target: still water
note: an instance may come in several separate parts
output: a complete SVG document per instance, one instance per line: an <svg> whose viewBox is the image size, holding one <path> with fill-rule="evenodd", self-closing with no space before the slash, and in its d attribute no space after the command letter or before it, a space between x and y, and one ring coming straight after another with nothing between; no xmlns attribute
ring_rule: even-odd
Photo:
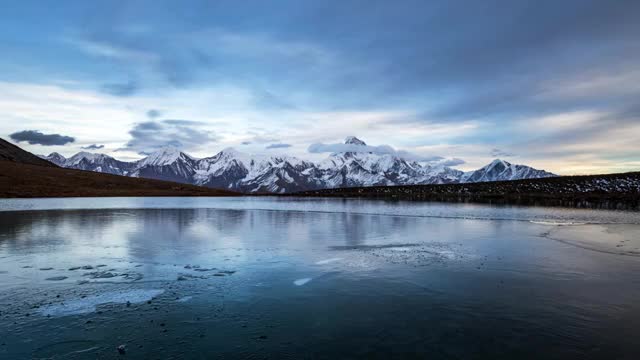
<svg viewBox="0 0 640 360"><path fill-rule="evenodd" d="M363 200L266 198L105 198L0 200L0 359L45 358L63 359L128 358L330 359L345 358L513 359L517 358L640 359L640 213L632 212ZM124 355L117 351L124 344Z"/></svg>

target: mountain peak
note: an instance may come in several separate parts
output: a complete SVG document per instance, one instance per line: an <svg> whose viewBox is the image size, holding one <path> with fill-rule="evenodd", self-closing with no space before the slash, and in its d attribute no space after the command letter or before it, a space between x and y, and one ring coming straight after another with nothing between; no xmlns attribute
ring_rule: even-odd
<svg viewBox="0 0 640 360"><path fill-rule="evenodd" d="M141 160L141 165L167 165L172 163L182 157L192 159L190 156L184 153L177 148L173 146L167 146L157 150L150 154L145 158Z"/></svg>
<svg viewBox="0 0 640 360"><path fill-rule="evenodd" d="M500 159L494 159L491 163L486 166L491 167L500 164L504 164L506 166L512 165L508 162Z"/></svg>
<svg viewBox="0 0 640 360"><path fill-rule="evenodd" d="M346 137L344 142L345 144L356 145L366 146L366 143L363 141L354 136L349 136L347 137Z"/></svg>
<svg viewBox="0 0 640 360"><path fill-rule="evenodd" d="M87 159L89 161L96 161L97 159L107 157L106 155L98 153L92 153L84 151L82 151L77 153L68 159L69 164L76 164L83 160L83 159Z"/></svg>

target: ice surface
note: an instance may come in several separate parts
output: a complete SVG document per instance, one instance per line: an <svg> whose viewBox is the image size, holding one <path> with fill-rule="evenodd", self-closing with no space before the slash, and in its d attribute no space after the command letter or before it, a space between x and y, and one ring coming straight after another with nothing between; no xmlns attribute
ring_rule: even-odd
<svg viewBox="0 0 640 360"><path fill-rule="evenodd" d="M109 292L63 302L42 307L39 310L40 314L47 316L59 317L84 314L95 312L98 305L110 303L141 303L149 300L165 292L161 289L136 289L132 290L115 292Z"/></svg>
<svg viewBox="0 0 640 360"><path fill-rule="evenodd" d="M312 280L312 278L302 278L294 281L294 284L297 286L302 286L306 284Z"/></svg>

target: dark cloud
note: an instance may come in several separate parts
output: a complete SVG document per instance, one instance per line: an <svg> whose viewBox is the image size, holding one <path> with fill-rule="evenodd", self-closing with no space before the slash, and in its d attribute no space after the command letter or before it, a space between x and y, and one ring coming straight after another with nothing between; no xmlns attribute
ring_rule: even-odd
<svg viewBox="0 0 640 360"><path fill-rule="evenodd" d="M104 145L91 144L91 145L81 147L82 149L91 150L97 150L101 149L105 147Z"/></svg>
<svg viewBox="0 0 640 360"><path fill-rule="evenodd" d="M421 106L432 115L454 120L472 117L538 111L542 109L584 106L599 98L600 91L577 103L556 97L553 101L541 101L538 96L549 81L558 81L561 88L577 74L611 73L624 68L638 69L635 59L640 55L636 40L640 30L636 14L640 13L640 1L575 0L555 1L492 0L482 1L438 0L430 1L378 2L373 6L362 0L353 0L330 4L318 3L288 4L295 16L283 17L282 12L260 3L207 4L195 14L173 6L156 7L150 17L150 2L144 1L126 7L107 5L98 9L86 9L91 21L82 20L81 40L74 43L91 54L128 69L139 79L152 72L172 85L181 87L196 84L230 83L250 89L256 106L273 109L289 109L301 102L313 108L366 108L403 103ZM111 87L112 92L127 95L137 88L132 82ZM148 32L138 26L141 18L147 19ZM436 94L438 102L425 101ZM258 24L253 21L258 13L261 20Z"/></svg>
<svg viewBox="0 0 640 360"><path fill-rule="evenodd" d="M275 144L271 144L265 147L265 149L272 149L287 148L292 147L292 145L283 143L273 143Z"/></svg>
<svg viewBox="0 0 640 360"><path fill-rule="evenodd" d="M133 81L129 81L124 83L116 83L102 84L101 91L108 94L116 96L130 96L134 94L138 91L139 85Z"/></svg>
<svg viewBox="0 0 640 360"><path fill-rule="evenodd" d="M195 149L217 141L218 139L214 132L206 130L201 128L202 123L183 120L169 121L150 121L138 123L128 132L132 138L125 144L125 149L134 151L138 153L148 153L167 146L171 146L185 150Z"/></svg>
<svg viewBox="0 0 640 360"><path fill-rule="evenodd" d="M58 145L64 145L75 141L75 137L66 136L58 134L43 134L42 132L35 130L25 130L23 131L16 132L9 135L11 139L17 142L27 142L32 145L38 144L39 145L49 146Z"/></svg>

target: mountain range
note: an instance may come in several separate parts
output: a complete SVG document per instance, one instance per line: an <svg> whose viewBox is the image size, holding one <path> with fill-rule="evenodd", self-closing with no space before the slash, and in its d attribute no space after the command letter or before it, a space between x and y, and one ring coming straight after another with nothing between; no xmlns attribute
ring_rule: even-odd
<svg viewBox="0 0 640 360"><path fill-rule="evenodd" d="M56 153L40 157L62 167L135 177L172 181L214 188L222 188L249 193L287 193L310 190L345 187L468 183L552 177L556 174L522 165L517 165L498 159L475 171L465 172L441 165L427 165L390 154L376 154L367 151L366 143L355 137L346 137L345 143L354 147L362 146L363 150L335 153L319 163L311 162L288 156L251 156L228 148L211 157L197 159L175 148L167 147L134 162L124 162L104 154L81 152L68 158Z"/></svg>

